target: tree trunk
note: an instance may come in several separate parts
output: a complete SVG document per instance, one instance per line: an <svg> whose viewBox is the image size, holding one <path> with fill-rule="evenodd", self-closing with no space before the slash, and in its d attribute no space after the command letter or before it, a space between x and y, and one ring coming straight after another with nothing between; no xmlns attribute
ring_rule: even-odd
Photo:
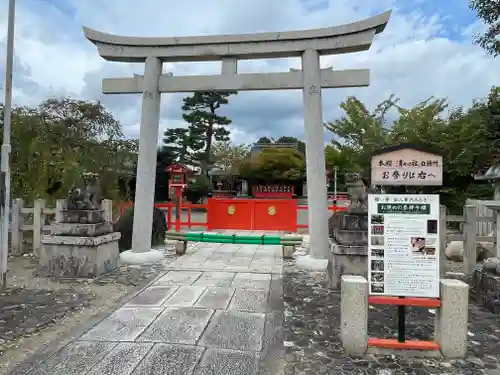
<svg viewBox="0 0 500 375"><path fill-rule="evenodd" d="M214 106L210 106L210 110L212 115L212 117L210 120L207 128L206 139L205 157L204 158L205 164L204 168L207 169L210 164L211 154L211 150L213 134L214 121L213 120L215 116L215 110Z"/></svg>

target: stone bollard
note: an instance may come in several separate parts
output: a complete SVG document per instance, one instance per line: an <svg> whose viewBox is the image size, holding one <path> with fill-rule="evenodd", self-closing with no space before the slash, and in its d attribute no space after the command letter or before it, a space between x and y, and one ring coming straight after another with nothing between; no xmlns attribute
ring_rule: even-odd
<svg viewBox="0 0 500 375"><path fill-rule="evenodd" d="M366 278L361 276L347 275L342 275L341 280L341 324L340 333L342 344L347 354L352 355L364 355L367 349L368 337L368 282Z"/></svg>
<svg viewBox="0 0 500 375"><path fill-rule="evenodd" d="M184 255L187 249L187 241L183 240L181 240L175 242L175 246L176 254L179 255Z"/></svg>
<svg viewBox="0 0 500 375"><path fill-rule="evenodd" d="M442 279L440 282L440 291L441 305L439 309L436 309L435 324L435 340L439 343L442 356L447 359L462 358L466 356L467 349L468 317L468 308L469 286L465 283L459 280L453 279Z"/></svg>
<svg viewBox="0 0 500 375"><path fill-rule="evenodd" d="M293 257L295 247L294 246L284 245L282 246L282 250L283 258L286 259L292 259Z"/></svg>

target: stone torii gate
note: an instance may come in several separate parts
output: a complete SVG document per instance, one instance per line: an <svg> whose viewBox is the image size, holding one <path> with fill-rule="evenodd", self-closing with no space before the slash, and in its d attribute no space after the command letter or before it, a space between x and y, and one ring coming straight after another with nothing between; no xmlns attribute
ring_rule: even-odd
<svg viewBox="0 0 500 375"><path fill-rule="evenodd" d="M315 258L326 259L329 255L327 193L325 181L324 139L321 88L361 87L370 85L369 69L335 71L330 68L320 70L320 56L364 51L369 49L375 35L383 31L389 21L391 10L381 14L358 22L334 27L299 31L261 33L255 34L185 37L127 37L108 34L83 27L85 37L97 46L99 55L109 61L145 63L145 74L127 78L113 78L103 79L103 94L121 94L142 93L142 107L132 246L132 252L139 253L150 251L155 182L156 154L159 131L161 93L208 91L282 90L299 89L303 90L307 185L309 210L308 218L311 255ZM248 74L237 74L237 60L279 58L302 57L302 70L292 69L288 72ZM177 76L162 73L162 62L186 62L191 61L222 61L221 75Z"/></svg>

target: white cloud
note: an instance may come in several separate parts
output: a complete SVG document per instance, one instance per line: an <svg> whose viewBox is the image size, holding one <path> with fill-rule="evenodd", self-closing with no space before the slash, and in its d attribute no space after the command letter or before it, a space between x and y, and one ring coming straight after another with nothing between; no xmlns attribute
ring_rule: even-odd
<svg viewBox="0 0 500 375"><path fill-rule="evenodd" d="M357 68L371 68L372 82L369 88L328 90L324 94L324 119L330 120L343 114L337 105L348 95L356 95L372 108L393 93L400 97L403 105L413 105L431 96L448 97L452 105L470 105L472 99L485 96L492 85L500 84L500 62L488 56L479 48L471 43L472 34L483 27L480 23L464 24L459 15L448 9L446 14L425 14L419 7L432 0L386 0L374 2L370 0L272 0L237 0L219 0L215 2L192 0L177 2L154 0L63 0L18 0L16 31L16 51L14 85L14 99L17 104L36 104L49 96L66 95L88 99L100 99L124 125L126 134L131 137L138 137L140 117L140 101L138 96L101 96L101 78L127 76L142 72L142 64L108 63L99 58L94 46L83 37L81 26L85 25L102 31L125 35L152 36L175 36L259 32L325 27L359 20L393 7L394 11L386 31L377 37L370 52L322 58L322 66L332 66L336 69ZM223 112L233 119L233 141L250 143L261 136L303 135L301 92L272 92L246 93L235 96ZM259 72L282 71L301 66L299 59L247 61L240 63L239 72ZM180 95L163 95L160 136L166 127L181 126ZM164 69L177 75L218 73L220 67L215 63L168 64ZM0 40L5 44L7 1L0 4ZM451 40L449 35L458 35L459 40ZM4 51L2 47L0 57L4 62ZM3 76L3 63L0 70Z"/></svg>

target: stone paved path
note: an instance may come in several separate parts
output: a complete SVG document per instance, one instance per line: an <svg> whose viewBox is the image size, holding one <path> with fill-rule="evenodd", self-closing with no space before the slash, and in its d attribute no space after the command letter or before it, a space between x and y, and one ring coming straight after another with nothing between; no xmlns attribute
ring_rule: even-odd
<svg viewBox="0 0 500 375"><path fill-rule="evenodd" d="M152 284L83 335L47 360L28 374L75 375L192 375L243 375L276 374L283 354L283 339L280 333L283 316L281 247L275 246L219 244L201 243L190 247L187 253L169 265L169 270Z"/></svg>

